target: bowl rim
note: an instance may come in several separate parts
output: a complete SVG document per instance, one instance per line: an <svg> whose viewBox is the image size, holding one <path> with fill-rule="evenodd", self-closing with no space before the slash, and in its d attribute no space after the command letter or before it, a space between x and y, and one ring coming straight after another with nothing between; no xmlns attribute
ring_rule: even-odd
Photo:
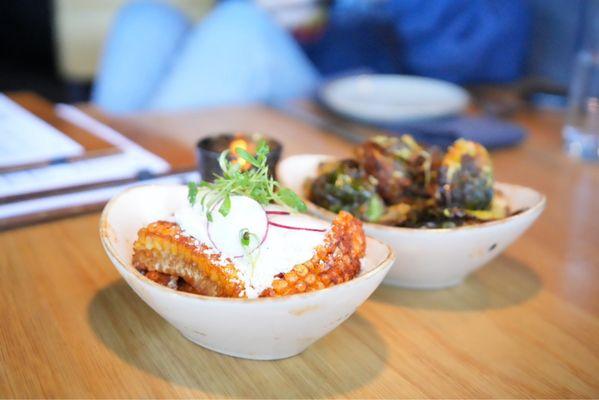
<svg viewBox="0 0 599 400"><path fill-rule="evenodd" d="M111 259L117 262L126 270L145 283L165 291L173 295L178 295L191 298L195 298L199 300L241 303L281 302L291 298L304 298L316 296L320 293L333 290L343 286L348 286L354 284L358 281L369 278L381 272L387 265L391 265L395 259L395 252L388 244L372 237L366 236L367 240L373 241L383 246L386 250L386 254L383 260L376 265L373 269L348 281L321 289L309 292L292 294L283 296L250 298L221 297L202 295L193 293L183 292L166 287L157 283L143 275L132 266L131 263L125 262L114 248L110 239L108 215L111 209L121 197L132 191L151 187L160 188L177 186L182 187L185 185L169 184L150 184L148 185L140 185L128 188L122 191L108 201L101 214L99 224L99 235L104 249Z"/></svg>
<svg viewBox="0 0 599 400"><path fill-rule="evenodd" d="M543 210L547 201L546 196L542 193L532 188L526 186L497 181L494 185L505 185L520 189L530 190L539 196L539 200L532 206L523 211L498 220L483 222L472 225L467 225L450 228L417 228L392 226L362 221L364 228L374 230L384 230L392 232L415 233L433 233L438 234L459 231L482 229L489 227L507 223L524 216L530 215ZM284 163L293 158L312 157L323 159L336 160L342 159L342 157L322 154L314 154L306 153L304 154L299 154L286 157L280 161L277 170L277 177L282 181L281 167ZM314 203L307 198L304 189L299 195L307 204L309 209L312 208L326 215L330 216L335 214L331 211ZM284 186L284 182L280 182Z"/></svg>

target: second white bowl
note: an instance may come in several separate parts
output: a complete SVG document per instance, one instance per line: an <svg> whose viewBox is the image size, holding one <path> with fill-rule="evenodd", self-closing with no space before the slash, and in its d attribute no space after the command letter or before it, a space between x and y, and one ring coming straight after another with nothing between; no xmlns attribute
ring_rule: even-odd
<svg viewBox="0 0 599 400"><path fill-rule="evenodd" d="M543 210L546 201L544 196L531 188L497 182L496 186L506 197L511 210L526 210L502 220L461 227L446 229L420 229L395 227L369 223L364 223L364 228L367 235L380 240L390 245L396 254L396 262L387 275L385 282L393 285L412 288L431 289L441 288L459 284L473 271L485 264L498 255L513 242L536 220ZM332 156L307 154L289 157L280 162L277 171L277 176L282 185L293 190L304 198L311 213L325 219L332 219L333 213L308 201L305 195L305 185L306 181L317 176L317 170L320 163L334 159Z"/></svg>

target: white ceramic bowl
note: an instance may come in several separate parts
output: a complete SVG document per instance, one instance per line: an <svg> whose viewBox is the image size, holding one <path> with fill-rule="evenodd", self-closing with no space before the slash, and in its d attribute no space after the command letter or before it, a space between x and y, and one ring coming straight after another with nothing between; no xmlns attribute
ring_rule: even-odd
<svg viewBox="0 0 599 400"><path fill-rule="evenodd" d="M534 222L544 209L546 200L543 195L529 188L497 182L496 188L502 191L507 199L511 210L526 210L502 220L449 229L420 229L393 227L369 223L364 223L364 228L367 235L389 244L395 252L396 262L387 275L385 282L393 285L412 288L433 289L452 286L461 283L467 275L488 262L499 254L514 241ZM305 182L317 175L317 168L321 162L334 159L330 156L322 155L298 155L287 158L279 163L277 176L282 185L292 189L305 198ZM329 220L333 217L333 213L306 200L310 213Z"/></svg>
<svg viewBox="0 0 599 400"><path fill-rule="evenodd" d="M252 359L279 359L296 355L339 325L357 309L379 285L392 264L394 257L390 247L368 237L366 255L362 261L362 270L359 276L348 282L318 291L277 298L241 299L210 297L174 291L156 283L140 274L131 266L132 244L136 239L138 230L149 223L164 218L186 202L187 187L178 185L160 186L138 186L119 194L106 205L100 220L100 235L102 243L111 261L128 284L148 305L180 331L188 339L206 348L229 355Z"/></svg>

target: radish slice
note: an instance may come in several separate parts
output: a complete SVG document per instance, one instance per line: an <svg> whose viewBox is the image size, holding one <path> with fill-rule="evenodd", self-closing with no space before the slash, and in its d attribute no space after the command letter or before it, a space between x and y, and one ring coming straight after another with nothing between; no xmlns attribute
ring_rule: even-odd
<svg viewBox="0 0 599 400"><path fill-rule="evenodd" d="M262 206L254 200L245 196L232 196L230 210L226 217L218 211L222 202L217 203L212 210L212 221L207 223L207 233L210 240L215 248L225 255L231 257L240 257L247 253L252 252L264 242L268 231L268 221L266 213ZM252 235L250 235L249 245L245 249L241 242L240 234L246 230Z"/></svg>
<svg viewBox="0 0 599 400"><path fill-rule="evenodd" d="M286 229L295 230L310 231L315 232L319 232L321 233L326 232L326 229L314 228L305 227L291 226L277 223L270 221L268 223L273 226Z"/></svg>
<svg viewBox="0 0 599 400"><path fill-rule="evenodd" d="M265 212L267 213L265 214L270 215L290 215L290 212L286 211L278 211L270 210Z"/></svg>

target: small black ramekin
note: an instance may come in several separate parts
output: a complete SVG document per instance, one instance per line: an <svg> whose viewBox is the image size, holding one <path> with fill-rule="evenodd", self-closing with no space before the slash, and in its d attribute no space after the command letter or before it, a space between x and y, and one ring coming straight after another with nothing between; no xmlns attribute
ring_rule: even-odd
<svg viewBox="0 0 599 400"><path fill-rule="evenodd" d="M229 146L232 141L238 139L243 139L249 142L257 143L261 140L266 140L270 148L270 152L267 157L267 164L270 176L275 177L276 167L282 152L282 145L277 141L257 133L237 132L233 133L223 133L210 136L200 140L196 146L198 169L202 180L209 182L213 182L216 175L221 175L222 173L218 160L222 151L229 149Z"/></svg>

